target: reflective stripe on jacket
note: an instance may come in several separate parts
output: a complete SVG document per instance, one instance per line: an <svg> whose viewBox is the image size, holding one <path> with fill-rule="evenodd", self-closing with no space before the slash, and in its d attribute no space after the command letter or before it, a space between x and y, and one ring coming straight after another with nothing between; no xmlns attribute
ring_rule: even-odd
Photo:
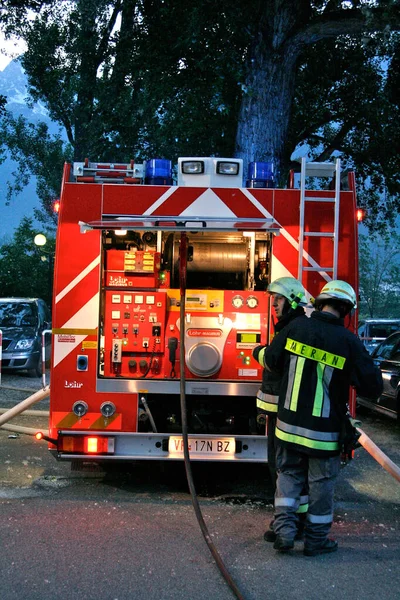
<svg viewBox="0 0 400 600"><path fill-rule="evenodd" d="M266 412L273 413L277 413L278 409L278 405L279 395L274 395L265 393L260 390L257 393L257 408L258 408Z"/></svg>
<svg viewBox="0 0 400 600"><path fill-rule="evenodd" d="M340 434L345 417L350 385L355 385L357 391L367 390L368 397L378 397L382 389L382 378L371 357L355 335L343 327L343 321L328 313L314 311L310 318L299 318L292 322L277 336L266 350L264 357L265 364L276 373L282 375L282 384L280 392L278 414L275 435L282 443L313 456L326 457L339 454L341 442Z"/></svg>

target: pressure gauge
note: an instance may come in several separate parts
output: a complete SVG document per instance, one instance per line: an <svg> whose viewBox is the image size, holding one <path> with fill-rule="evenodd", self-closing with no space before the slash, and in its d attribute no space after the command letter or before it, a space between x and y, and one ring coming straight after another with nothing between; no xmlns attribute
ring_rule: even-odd
<svg viewBox="0 0 400 600"><path fill-rule="evenodd" d="M252 309L258 306L258 299L254 296L249 296L246 301L248 307Z"/></svg>
<svg viewBox="0 0 400 600"><path fill-rule="evenodd" d="M238 295L237 295L232 298L232 305L237 309L242 307L244 303L244 299L242 296Z"/></svg>

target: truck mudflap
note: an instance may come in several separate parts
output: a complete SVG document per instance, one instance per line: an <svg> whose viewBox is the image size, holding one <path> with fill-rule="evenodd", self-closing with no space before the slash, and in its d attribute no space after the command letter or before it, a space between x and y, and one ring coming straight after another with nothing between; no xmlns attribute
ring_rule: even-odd
<svg viewBox="0 0 400 600"><path fill-rule="evenodd" d="M66 461L79 459L96 461L129 460L183 460L183 442L182 435L157 433L136 433L116 432L58 431L57 448L51 450L57 459ZM189 434L189 448L191 461L267 462L267 436L246 435L234 436Z"/></svg>

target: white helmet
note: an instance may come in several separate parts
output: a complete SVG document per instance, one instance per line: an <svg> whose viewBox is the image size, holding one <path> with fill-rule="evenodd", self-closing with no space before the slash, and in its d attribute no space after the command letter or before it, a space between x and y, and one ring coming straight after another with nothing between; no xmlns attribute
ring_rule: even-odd
<svg viewBox="0 0 400 600"><path fill-rule="evenodd" d="M319 295L315 299L315 306L316 306L326 299L336 299L351 305L352 310L357 308L357 303L356 294L354 290L351 285L344 281L340 280L332 280L324 285Z"/></svg>
<svg viewBox="0 0 400 600"><path fill-rule="evenodd" d="M306 305L305 290L301 283L296 279L292 277L282 277L275 280L268 285L267 291L270 293L280 294L288 300L293 309L297 308L298 305Z"/></svg>

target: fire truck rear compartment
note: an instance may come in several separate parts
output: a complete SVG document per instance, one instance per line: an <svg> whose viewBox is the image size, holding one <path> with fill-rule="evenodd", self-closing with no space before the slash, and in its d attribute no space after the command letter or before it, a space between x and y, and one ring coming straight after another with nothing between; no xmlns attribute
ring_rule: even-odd
<svg viewBox="0 0 400 600"><path fill-rule="evenodd" d="M199 395L186 395L188 429L189 433L200 434L231 434L254 435L261 432L257 431L255 401L254 397L221 396L216 398L209 398ZM181 433L182 429L180 405L180 396L168 396L156 394L149 394L146 398L148 408L153 418L158 432L173 433ZM138 432L153 432L151 421L140 399L139 393Z"/></svg>

